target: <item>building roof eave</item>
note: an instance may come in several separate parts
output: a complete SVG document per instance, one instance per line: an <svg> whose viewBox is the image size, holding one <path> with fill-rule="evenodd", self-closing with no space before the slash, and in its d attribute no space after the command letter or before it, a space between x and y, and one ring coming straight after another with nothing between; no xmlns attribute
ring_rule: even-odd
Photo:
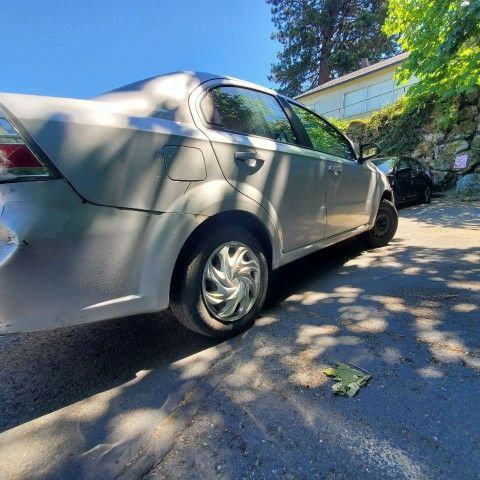
<svg viewBox="0 0 480 480"><path fill-rule="evenodd" d="M409 52L403 52L403 53L382 61L334 79L323 84L308 90L294 97L294 99L300 99L308 95L329 89L344 83L384 69L401 63L409 56Z"/></svg>

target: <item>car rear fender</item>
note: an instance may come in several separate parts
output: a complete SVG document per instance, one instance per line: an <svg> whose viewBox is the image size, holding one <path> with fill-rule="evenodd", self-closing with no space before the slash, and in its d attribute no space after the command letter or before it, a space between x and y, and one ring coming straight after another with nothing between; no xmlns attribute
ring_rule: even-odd
<svg viewBox="0 0 480 480"><path fill-rule="evenodd" d="M212 217L218 214L237 211L249 213L261 222L267 231L274 251L272 255L272 267L276 268L282 249L282 228L277 215L273 207L268 210L262 206L250 197L238 191L223 179L220 180L210 181L199 184L192 184L186 192L184 196L178 199L174 206L175 211L195 211L198 215L206 217Z"/></svg>
<svg viewBox="0 0 480 480"><path fill-rule="evenodd" d="M201 182L208 179L223 178L209 141L201 131L192 126L163 119L126 113L119 105L106 102L26 95L0 94L0 103L11 113L46 154L81 197L92 204L156 212L171 212L173 203L184 193L191 183Z"/></svg>

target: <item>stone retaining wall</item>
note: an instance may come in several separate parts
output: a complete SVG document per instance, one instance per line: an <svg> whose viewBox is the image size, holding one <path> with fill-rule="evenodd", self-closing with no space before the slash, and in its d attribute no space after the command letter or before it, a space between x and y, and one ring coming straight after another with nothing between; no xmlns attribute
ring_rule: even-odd
<svg viewBox="0 0 480 480"><path fill-rule="evenodd" d="M438 131L436 119L442 112L434 110L428 123L415 132L419 139L414 149L410 151L397 153L417 158L432 168L434 174L435 184L438 190L446 190L452 188L463 174L474 172L480 172L480 87L468 94L462 96L455 105L456 111L456 119L453 125L445 131ZM366 125L360 121L352 121L347 130L347 134L357 143L374 140L381 143L381 138L373 138ZM405 132L407 136L413 132Z"/></svg>

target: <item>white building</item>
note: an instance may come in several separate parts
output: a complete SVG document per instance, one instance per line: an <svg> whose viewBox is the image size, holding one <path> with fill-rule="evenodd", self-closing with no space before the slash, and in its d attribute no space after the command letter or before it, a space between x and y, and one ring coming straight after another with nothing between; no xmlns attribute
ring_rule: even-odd
<svg viewBox="0 0 480 480"><path fill-rule="evenodd" d="M398 85L394 78L395 71L407 57L409 53L405 52L396 56L334 79L319 86L311 89L297 96L296 99L326 117L340 119L361 117L392 103L405 93L409 86L417 81L413 76L406 84Z"/></svg>

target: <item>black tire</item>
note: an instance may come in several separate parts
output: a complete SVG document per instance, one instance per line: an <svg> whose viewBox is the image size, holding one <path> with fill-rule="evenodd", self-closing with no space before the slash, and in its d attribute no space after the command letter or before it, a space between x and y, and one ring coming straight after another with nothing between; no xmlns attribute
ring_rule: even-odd
<svg viewBox="0 0 480 480"><path fill-rule="evenodd" d="M187 328L203 335L211 337L227 337L235 335L243 331L253 324L261 309L265 299L268 283L268 265L262 247L253 235L248 230L235 226L223 225L217 229L208 231L195 246L192 250L185 255L176 269L171 294L171 309L178 320ZM209 310L205 302L202 292L203 274L206 263L215 250L224 244L231 241L244 243L254 253L260 268L260 285L257 297L253 306L243 317L231 322L219 320Z"/></svg>
<svg viewBox="0 0 480 480"><path fill-rule="evenodd" d="M431 186L427 184L424 189L420 196L420 202L424 204L428 204L431 203L432 191Z"/></svg>
<svg viewBox="0 0 480 480"><path fill-rule="evenodd" d="M398 214L394 204L385 199L381 201L376 218L374 228L362 234L360 238L367 246L375 248L386 246L394 237L398 226Z"/></svg>

